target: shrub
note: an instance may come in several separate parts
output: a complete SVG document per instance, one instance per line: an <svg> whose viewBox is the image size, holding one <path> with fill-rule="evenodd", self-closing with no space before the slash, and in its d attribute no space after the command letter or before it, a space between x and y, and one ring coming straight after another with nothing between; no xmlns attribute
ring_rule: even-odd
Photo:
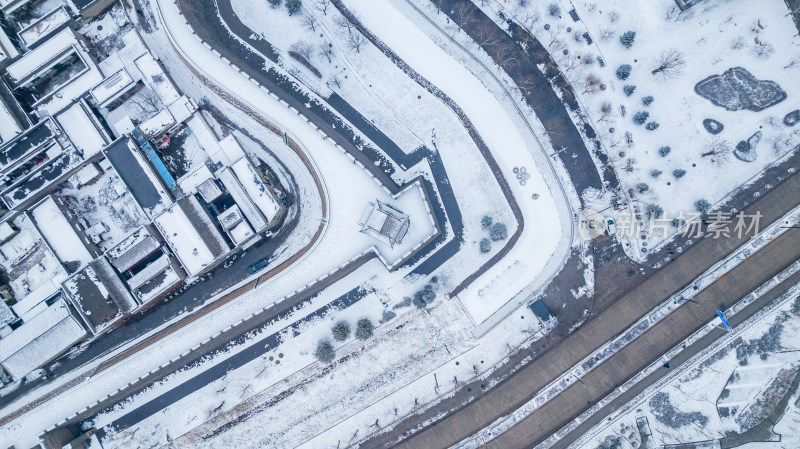
<svg viewBox="0 0 800 449"><path fill-rule="evenodd" d="M661 146L658 151L660 156L665 157L671 152L671 147L667 146Z"/></svg>
<svg viewBox="0 0 800 449"><path fill-rule="evenodd" d="M696 210L701 213L704 214L709 211L711 207L711 203L707 200L703 198L701 198L694 203Z"/></svg>
<svg viewBox="0 0 800 449"><path fill-rule="evenodd" d="M432 286L428 283L423 289L415 293L412 302L417 308L424 308L435 300L436 296Z"/></svg>
<svg viewBox="0 0 800 449"><path fill-rule="evenodd" d="M268 0L268 1L272 8L276 8L280 6L283 0Z"/></svg>
<svg viewBox="0 0 800 449"><path fill-rule="evenodd" d="M630 48L633 44L635 39L636 33L637 32L631 31L627 31L620 36L620 41L626 48Z"/></svg>
<svg viewBox="0 0 800 449"><path fill-rule="evenodd" d="M645 127L647 130L654 130L658 128L660 126L658 122L653 121L648 123L647 124Z"/></svg>
<svg viewBox="0 0 800 449"><path fill-rule="evenodd" d="M560 6L556 3L550 3L548 6L548 14L551 16L556 17L560 15Z"/></svg>
<svg viewBox="0 0 800 449"><path fill-rule="evenodd" d="M286 0L285 4L289 13L289 14L293 14L301 9L302 5L302 1L300 0Z"/></svg>
<svg viewBox="0 0 800 449"><path fill-rule="evenodd" d="M640 111L633 115L633 122L639 125L641 125L645 123L649 116L649 112L645 111Z"/></svg>
<svg viewBox="0 0 800 449"><path fill-rule="evenodd" d="M490 232L490 236L492 240L496 240L505 239L507 236L507 230L506 226L502 223L496 223L491 226Z"/></svg>
<svg viewBox="0 0 800 449"><path fill-rule="evenodd" d="M480 241L479 245L481 252L487 252L491 250L491 240L487 238L484 238Z"/></svg>
<svg viewBox="0 0 800 449"><path fill-rule="evenodd" d="M329 340L321 340L318 344L316 349L313 354L316 359L324 363L331 363L335 358L335 351L332 345Z"/></svg>
<svg viewBox="0 0 800 449"><path fill-rule="evenodd" d="M657 169L653 169L650 173L651 177L656 178L656 179L663 173L662 171Z"/></svg>
<svg viewBox="0 0 800 449"><path fill-rule="evenodd" d="M678 428L693 424L697 424L702 429L708 422L708 418L699 412L686 413L681 411L671 404L669 394L664 392L659 392L650 399L649 405L656 420L672 428Z"/></svg>
<svg viewBox="0 0 800 449"><path fill-rule="evenodd" d="M416 308L420 309L428 307L426 302L419 293L418 291L413 297L412 302L412 303Z"/></svg>
<svg viewBox="0 0 800 449"><path fill-rule="evenodd" d="M485 215L484 215L481 220L481 226L483 229L488 230L492 224L493 220L491 216Z"/></svg>
<svg viewBox="0 0 800 449"><path fill-rule="evenodd" d="M663 215L664 212L663 209L660 205L654 204L650 204L647 209L647 214L649 218L660 219Z"/></svg>
<svg viewBox="0 0 800 449"><path fill-rule="evenodd" d="M356 326L355 337L361 340L365 340L369 338L373 335L374 327L373 323L367 318L363 318L358 321Z"/></svg>
<svg viewBox="0 0 800 449"><path fill-rule="evenodd" d="M674 169L672 173L675 178L678 179L682 178L686 173L686 171L682 169Z"/></svg>
<svg viewBox="0 0 800 449"><path fill-rule="evenodd" d="M648 191L649 191L649 185L646 183L641 182L643 183L638 183L636 186L637 189L639 194L642 194Z"/></svg>
<svg viewBox="0 0 800 449"><path fill-rule="evenodd" d="M652 96L644 96L646 97L642 97L642 104L646 106L650 105L654 100L654 97Z"/></svg>
<svg viewBox="0 0 800 449"><path fill-rule="evenodd" d="M624 65L620 65L616 71L616 75L620 80L624 80L628 78L631 74L632 68L631 66L627 64L622 64Z"/></svg>
<svg viewBox="0 0 800 449"><path fill-rule="evenodd" d="M673 227L677 228L682 227L686 220L680 219L676 217L672 219L671 224Z"/></svg>
<svg viewBox="0 0 800 449"><path fill-rule="evenodd" d="M350 336L351 330L349 323L345 321L338 321L332 328L332 332L333 336L336 341L344 341Z"/></svg>
<svg viewBox="0 0 800 449"><path fill-rule="evenodd" d="M634 85L625 85L623 88L623 90L626 96L631 96L634 92L636 88L636 86Z"/></svg>

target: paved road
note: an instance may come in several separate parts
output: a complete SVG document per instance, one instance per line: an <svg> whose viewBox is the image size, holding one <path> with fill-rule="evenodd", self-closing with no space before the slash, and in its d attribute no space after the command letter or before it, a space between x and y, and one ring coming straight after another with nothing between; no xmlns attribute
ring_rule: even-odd
<svg viewBox="0 0 800 449"><path fill-rule="evenodd" d="M399 447L447 447L465 438L499 418L518 408L545 386L569 369L605 342L610 340L681 288L688 284L714 264L736 249L743 242L734 237L719 239L703 239L692 246L681 255L630 291L622 296L601 313L590 319L580 328L550 350L471 403L431 425L412 417L394 428L371 439L364 447L389 447L404 439ZM763 214L762 226L772 222L792 209L800 199L797 194L800 189L800 176L792 176L747 207L744 212L752 213L758 210ZM727 276L728 282L734 282L735 278ZM409 438L409 433L423 429Z"/></svg>
<svg viewBox="0 0 800 449"><path fill-rule="evenodd" d="M701 320L715 317L714 304L719 295L729 295L733 293L730 289L726 290L724 282L714 284L695 298L701 305L689 303L665 320L646 333L616 356L615 367L602 365L583 378L584 385L580 385L579 399L568 396L559 396L552 402L562 404L567 400L589 401L590 392L602 392L596 388L597 377L622 375L622 371L631 369L640 359L635 355L629 358L625 355L626 351L642 350L641 344L651 345L653 355L657 355L659 350L665 347L659 339L663 338L667 342L673 341L672 334L686 331L693 325L701 326L709 321ZM646 389L666 376L671 370L663 369L654 372L612 401L550 447L558 449L565 448L611 414L635 398ZM800 272L797 272L747 306L737 314L728 318L731 325L735 327L767 305L784 294L792 287L800 282ZM727 331L716 328L669 360L672 369L679 369L681 365L725 335ZM499 445L510 440L520 440L527 445L531 442L532 435L519 435L522 426L518 425L496 439ZM792 230L777 243L784 245L793 245L795 249L800 248L800 231ZM612 374L601 370L620 369ZM758 262L754 257L749 264L751 267ZM791 252L792 247L786 247L783 252ZM768 261L774 268L778 266ZM489 446L497 446L493 441Z"/></svg>
<svg viewBox="0 0 800 449"><path fill-rule="evenodd" d="M162 381L175 372L196 366L205 360L228 352L232 346L243 344L256 338L262 338L260 342L256 343L228 358L223 362L214 365L118 418L106 428L121 430L132 426L183 398L278 347L283 340L282 333L288 330L294 335L298 335L300 327L314 320L319 320L332 310L342 310L355 304L370 292L360 287L356 287L325 305L310 312L283 328L265 337L260 337L267 326L277 321L285 319L296 313L297 309L306 305L325 288L338 281L338 277L315 286L279 304L275 309L228 332L218 343L207 350L197 354L190 360L184 360L167 370L159 373L159 377L149 379L123 397L116 397L103 409L97 408L94 414L84 419L93 422L97 414L111 411L121 402L127 401ZM354 270L372 257L364 257L352 266L351 270Z"/></svg>

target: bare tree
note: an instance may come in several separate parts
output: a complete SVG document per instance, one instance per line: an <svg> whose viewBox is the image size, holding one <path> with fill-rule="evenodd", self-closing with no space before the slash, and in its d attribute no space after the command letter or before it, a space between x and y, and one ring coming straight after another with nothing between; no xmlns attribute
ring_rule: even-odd
<svg viewBox="0 0 800 449"><path fill-rule="evenodd" d="M331 3L330 0L316 0L314 3L314 8L318 11L324 15L327 15L327 11Z"/></svg>
<svg viewBox="0 0 800 449"><path fill-rule="evenodd" d="M784 66L784 70L785 69L800 67L800 55L795 55L788 64Z"/></svg>
<svg viewBox="0 0 800 449"><path fill-rule="evenodd" d="M560 59L559 58L558 64L564 72L570 72L578 66L579 60L569 55L562 55Z"/></svg>
<svg viewBox="0 0 800 449"><path fill-rule="evenodd" d="M538 11L534 10L535 11L530 11L524 12L520 18L520 22L522 26L528 28L532 28L540 19L540 15Z"/></svg>
<svg viewBox="0 0 800 449"><path fill-rule="evenodd" d="M588 74L584 80L584 89L583 94L591 93L595 93L603 90L604 85L602 83L601 79L594 74ZM610 110L610 103L609 108Z"/></svg>
<svg viewBox="0 0 800 449"><path fill-rule="evenodd" d="M651 71L651 74L660 76L664 78L674 78L680 75L683 67L686 63L682 53L676 49L671 49L662 51L659 61L659 65Z"/></svg>
<svg viewBox="0 0 800 449"><path fill-rule="evenodd" d="M559 23L555 28L551 27L549 31L550 40L547 46L549 48L553 47L553 45L557 43L555 42L559 42L559 45L554 48L558 48L561 46L559 38L564 31L566 27L563 23Z"/></svg>
<svg viewBox="0 0 800 449"><path fill-rule="evenodd" d="M141 110L142 114L150 114L155 113L163 109L163 104L159 98L152 89L148 88L142 90L137 94L127 100Z"/></svg>
<svg viewBox="0 0 800 449"><path fill-rule="evenodd" d="M625 162L624 169L627 173L633 173L636 169L636 160L632 158L627 158Z"/></svg>
<svg viewBox="0 0 800 449"><path fill-rule="evenodd" d="M329 80L327 84L328 84L329 88L332 85L337 87L335 88L341 88L341 79L337 76L339 75L333 75Z"/></svg>
<svg viewBox="0 0 800 449"><path fill-rule="evenodd" d="M600 107L600 111L603 115L599 119L600 121L604 121L608 120L609 116L611 116L613 111L613 107L611 103L607 101L606 101L602 103Z"/></svg>
<svg viewBox="0 0 800 449"><path fill-rule="evenodd" d="M501 41L502 37L497 27L492 23L483 22L477 27L474 38L477 44L482 47L496 44Z"/></svg>
<svg viewBox="0 0 800 449"><path fill-rule="evenodd" d="M494 58L498 65L499 65L505 69L516 67L519 61L517 59L514 55L514 49L508 46L503 45L500 49L494 53Z"/></svg>
<svg viewBox="0 0 800 449"><path fill-rule="evenodd" d="M354 30L356 32L354 24L349 21L346 17L342 16L337 16L334 20L335 25L349 34L353 34Z"/></svg>
<svg viewBox="0 0 800 449"><path fill-rule="evenodd" d="M332 63L333 56L334 54L332 46L332 44L328 43L322 43L319 47L319 55L325 57L329 63Z"/></svg>
<svg viewBox="0 0 800 449"><path fill-rule="evenodd" d="M353 32L348 35L347 42L349 47L357 52L360 52L360 48L365 44L366 44L367 40L361 33L357 32Z"/></svg>
<svg viewBox="0 0 800 449"><path fill-rule="evenodd" d="M620 14L616 11L612 11L608 16L611 23L616 23L620 18Z"/></svg>
<svg viewBox="0 0 800 449"><path fill-rule="evenodd" d="M237 387L240 400L244 400L248 398L253 395L254 391L254 390L253 386L249 383L243 383Z"/></svg>
<svg viewBox="0 0 800 449"><path fill-rule="evenodd" d="M529 95L536 86L536 78L533 74L529 74L524 77L520 79L517 83L520 90L524 95Z"/></svg>
<svg viewBox="0 0 800 449"><path fill-rule="evenodd" d="M600 39L604 41L610 40L614 37L615 33L613 30L609 29L605 29L600 32Z"/></svg>
<svg viewBox="0 0 800 449"><path fill-rule="evenodd" d="M263 366L262 364L261 366L256 374L256 378L257 378L261 379L266 377L269 372L270 367L268 363L264 362Z"/></svg>
<svg viewBox="0 0 800 449"><path fill-rule="evenodd" d="M307 28L312 31L316 31L317 22L316 18L312 15L307 13L302 16L301 23Z"/></svg>
<svg viewBox="0 0 800 449"><path fill-rule="evenodd" d="M313 51L312 46L305 42L300 41L295 43L290 46L290 50L299 55L308 61L310 60Z"/></svg>
<svg viewBox="0 0 800 449"><path fill-rule="evenodd" d="M458 3L453 9L453 15L454 21L461 29L465 28L468 24L472 23L475 19L474 13L477 8L475 4L470 1Z"/></svg>
<svg viewBox="0 0 800 449"><path fill-rule="evenodd" d="M765 41L760 41L756 37L756 46L754 47L756 55L762 58L768 59L770 57L774 54L774 47L769 43Z"/></svg>
<svg viewBox="0 0 800 449"><path fill-rule="evenodd" d="M716 137L704 143L704 152L701 153L701 157L705 158L709 157L712 164L716 166L721 166L730 160L732 153L730 144L724 139Z"/></svg>
<svg viewBox="0 0 800 449"><path fill-rule="evenodd" d="M791 11L785 15L788 16L796 14L799 12L800 12L800 4L798 4L789 10Z"/></svg>

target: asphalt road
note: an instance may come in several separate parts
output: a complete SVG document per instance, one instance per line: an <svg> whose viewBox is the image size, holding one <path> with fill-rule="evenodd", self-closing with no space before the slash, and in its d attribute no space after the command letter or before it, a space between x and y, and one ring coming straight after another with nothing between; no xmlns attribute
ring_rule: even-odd
<svg viewBox="0 0 800 449"><path fill-rule="evenodd" d="M212 366L180 384L118 418L108 426L117 429L125 429L160 411L201 388L267 353L278 347L283 340L282 333L288 330L294 335L298 335L300 327L316 319L322 318L332 310L342 310L355 304L370 292L360 287L356 287L334 300L314 310L283 328L265 337L256 337L262 335L265 327L276 321L285 319L296 312L297 308L305 305L318 293L338 279L335 279L314 287L295 296L280 304L279 308L226 334L226 339L219 339L222 343L210 350L198 354L190 361L181 361L178 370L183 370L195 366L208 359L226 352L233 346L243 344L254 338L262 338L260 342L252 345L221 362ZM173 372L169 372L156 379L148 379L140 389L131 392L123 398L115 398L107 408L97 411L97 413L107 412L116 407L118 402L126 402L144 391L165 380ZM370 257L353 266L359 266ZM86 419L93 421L94 415Z"/></svg>
<svg viewBox="0 0 800 449"><path fill-rule="evenodd" d="M398 446L411 448L420 447L433 448L448 447L468 437L497 419L517 409L544 387L607 341L618 335L655 307L744 243L734 235L730 238L700 240L686 250L672 262L614 301L607 309L590 319L560 343L472 402L449 415L446 410L438 411L446 416L432 424L412 417L383 434L377 435L365 443L364 447L388 447L402 441ZM749 214L759 211L764 215L761 221L762 228L782 216L794 207L800 199L797 194L800 189L800 176L791 176L743 210ZM739 286L738 282L746 283L750 292L755 286L751 280L728 275L724 280L732 286ZM718 308L725 308L721 303L731 300L721 299L715 302ZM625 378L618 378L606 382L619 383ZM559 416L571 416L575 413L555 414ZM765 275L770 274L765 267Z"/></svg>
<svg viewBox="0 0 800 449"><path fill-rule="evenodd" d="M686 331L692 323L702 325L701 315L714 317L715 294L727 294L719 283L702 292L695 298L701 306L690 303L669 320L663 321L641 337L647 340L642 344L651 344L655 356L660 341L654 339L663 338L676 331ZM624 406L649 387L669 374L670 370L662 369L652 373L616 398L555 443L551 448L558 449L565 448L615 411ZM800 272L797 272L747 306L734 316L726 317L734 328L767 305L784 294L792 287L800 282ZM669 360L672 369L680 369L681 365L725 335L727 331L715 327L710 332ZM592 371L584 379L580 394L585 396L576 400L589 401L589 391L596 386L595 376L604 376L599 372ZM790 233L780 239L780 243L786 245L793 244L795 248L799 247L798 237L799 231L793 229ZM533 436L518 435L516 427L497 438L500 443L509 439L519 439L524 440ZM623 367L621 362L617 361L618 368L629 369L637 364L629 363L627 367ZM554 402L562 403L571 398L558 396ZM622 360L636 360L635 355L629 359L623 354ZM600 365L599 370L607 370L611 368ZM613 374L605 373L606 376L622 374L618 372ZM622 352L628 351L627 346ZM634 343L641 345L638 340ZM495 445L493 441L489 446Z"/></svg>
<svg viewBox="0 0 800 449"><path fill-rule="evenodd" d="M529 447L538 444L575 418L586 409L588 404L593 404L610 393L617 387L658 359L667 351L678 344L716 316L715 309L724 308L723 303L732 304L748 294L800 258L800 230L793 229L777 239L736 267L722 278L698 294L695 299L701 306L691 302L687 302L663 320L585 375L580 383L574 384L535 412L486 445L491 448ZM785 291L791 286L785 281L777 291ZM750 307L748 313L753 314L759 307Z"/></svg>

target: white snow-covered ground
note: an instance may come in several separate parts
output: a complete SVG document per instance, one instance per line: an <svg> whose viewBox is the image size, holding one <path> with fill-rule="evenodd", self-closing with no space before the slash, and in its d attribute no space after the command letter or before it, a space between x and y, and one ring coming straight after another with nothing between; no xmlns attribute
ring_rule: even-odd
<svg viewBox="0 0 800 449"><path fill-rule="evenodd" d="M185 351L228 323L233 323L328 272L359 251L352 237L357 231L355 224L367 196L390 202L377 184L302 119L244 78L191 35L171 1L159 1L170 32L187 57L216 82L243 97L266 117L286 127L308 150L320 171L328 193L331 214L325 235L308 257L257 291L226 306L161 343L92 379L90 390L85 383L67 395L29 413L2 430L12 442L21 446L31 445L36 433L66 416ZM413 410L417 398L420 406L430 404L455 385L452 380L483 375L517 345L530 343L541 329L529 311L521 310L479 340L469 337L469 321L458 301L437 301L430 313L416 311L402 315L399 319L419 324L413 338L424 332L443 332L441 341L424 365L408 364L408 375L364 391L364 402L341 409L330 409L327 426L334 426L314 441L332 441L361 428L360 435L366 435L376 417L386 423ZM458 70L458 80L448 93L461 105L475 124L509 178L513 167L524 166L536 177L524 187L513 183L512 188L521 205L529 235L559 237L558 212L540 173L537 179L535 152L540 150L516 129L519 124L470 72L464 69L395 9L389 10L401 27L379 36L403 54L415 68L442 88L452 81L435 73L443 68ZM480 228L480 217L487 212L497 219L512 220L509 210L475 148L454 117L440 106L410 111L421 117L406 123L443 123L435 132L436 140L465 219L465 237L476 253L463 252L444 265L436 291L443 294L486 259L478 258L477 241L484 236ZM365 310L340 314L352 321L358 315L372 315L418 290L420 283L398 282L405 273L389 273L373 260L358 276L382 287L379 294L363 299ZM347 374L383 377L394 370L384 355L404 349L412 337L386 336L397 329L390 325L379 327L369 349L361 352L359 345L348 345L344 352L355 350L354 366L379 365L367 359L377 357L383 369L373 373L348 368ZM143 38L163 62L182 90L198 99L213 95L189 75L167 45L162 32ZM511 256L530 258L533 248L538 254L514 280L518 292L542 270L542 263L553 251L536 239L519 241ZM293 358L291 365L295 370L308 364L308 354L296 354L310 351L316 337L328 332L331 322L321 322L310 328L284 354ZM414 43L442 61L419 60L405 54L415 49L410 43L396 43L404 31L414 34ZM324 430L301 420L289 429L298 444ZM288 243L282 257L308 241L318 221L304 221L297 238ZM276 136L265 133L254 136L275 150L287 151ZM246 149L269 161L271 156L236 133ZM220 103L220 109L241 124L251 119ZM438 103L417 85L409 95L418 95L430 105ZM368 14L376 21L369 4L353 3L359 14ZM424 163L402 175L406 179L428 171ZM376 53L375 59L388 73L397 70ZM296 418L289 409L284 417L288 429ZM477 282L487 284L498 276L489 272ZM416 344L436 342L436 335L416 340ZM498 274L519 263L509 258ZM313 385L323 391L332 387L326 382ZM188 420L175 423L189 428L197 422ZM394 410L392 404L403 400L405 409ZM440 380L438 392L431 384L431 378ZM427 136L431 130L422 128L414 133ZM142 429L153 429L154 423L143 423ZM396 73L386 80L404 79ZM539 200L528 199L534 192L539 194ZM306 181L300 189L314 189ZM331 314L330 321L339 320L339 314ZM386 401L378 401L388 394L394 395ZM309 190L299 197L314 195ZM172 381L158 388L170 388ZM314 362L311 369L322 369ZM502 245L495 244L492 254ZM557 241L547 240L554 247Z"/></svg>
<svg viewBox="0 0 800 449"><path fill-rule="evenodd" d="M636 231L629 240L630 257L641 258L642 241L651 249L667 238L660 229L650 233L646 210L651 203L663 207L666 224L682 212L695 212L694 202L702 198L717 204L742 185L752 181L765 169L800 143L800 129L782 124L783 116L797 108L796 98L800 91L795 79L800 66L800 39L784 2L780 0L766 0L755 5L743 0L705 0L681 14L672 0L647 1L617 0L602 2L584 0L572 2L477 2L489 16L499 22L498 11L529 29L549 51L574 88L586 119L593 125L614 165L625 192L633 191L631 206L642 213L645 241ZM786 100L759 112L746 110L728 111L695 93L694 87L699 81L738 66L743 67L758 79L776 81L788 96ZM659 65L662 52L677 49L685 63L673 78L651 74ZM729 152L739 141L746 140L758 131L762 133L755 162L742 162ZM656 121L660 126L652 131L633 123L632 116L640 111L649 112L647 122ZM703 119L713 119L723 123L724 129L715 136L704 130ZM724 156L703 155L715 141L729 149ZM619 80L614 73L622 63L632 65L630 78ZM634 43L627 49L619 39L625 31L636 31ZM548 13L550 3L559 4L559 13L554 16ZM568 12L574 7L581 20L575 23ZM622 91L625 85L637 86L629 97ZM666 156L659 155L659 149L666 145L671 149ZM647 183L648 191L639 194L639 183ZM672 174L676 170L685 170L685 175L679 179ZM593 74L599 81L592 86L586 79ZM646 106L641 99L651 95L654 101ZM590 46L581 34L588 33L593 42ZM608 112L601 111L603 104L611 105ZM668 234L674 234L675 228L667 225ZM627 144L626 133L630 133L631 143Z"/></svg>
<svg viewBox="0 0 800 449"><path fill-rule="evenodd" d="M462 62L467 57L450 47L440 48L441 37L425 25L424 19L400 2L383 3L348 1L344 3L355 11L362 22L416 71L450 96L466 113L495 157L523 213L525 229L520 239L504 260L487 270L458 297L475 323L482 323L514 296L531 284L544 269L551 257L558 260L561 254L555 254L557 248L562 252L565 247L559 245L561 239L568 239L570 223L563 213L565 198L555 185L548 185L542 172L541 151L534 139L515 122L503 105ZM532 176L524 186L515 180L512 168L525 167ZM455 155L442 148L440 143L440 152L446 164ZM531 199L534 192L539 194L538 200ZM478 233L476 240L487 237Z"/></svg>
<svg viewBox="0 0 800 449"><path fill-rule="evenodd" d="M376 410L380 410L387 415L390 421L393 415L396 419L400 412L389 407L389 404L395 403L397 401L381 401L380 403L376 403L373 410L363 411L348 420L348 422L338 425L331 436L327 434L320 437L323 440L329 440L334 435L342 435L349 434L354 425L363 427L364 429L368 429L370 423L374 422L373 417L375 416ZM536 327L534 324L533 328L525 327L527 332L522 332L518 329L514 332L509 332L509 325L512 329L519 326L519 324L515 325L512 323L520 323L524 320L514 320L497 328L497 334L491 334L480 342L484 345L490 344L488 342L500 348L509 344L508 339L509 337L524 340L532 333L536 331ZM472 365L463 364L466 366L458 369L464 370L463 374L469 375L470 372L474 374L483 370L481 368L475 369L476 366L482 366L484 362L493 362L495 361L485 355L492 353L492 351L487 351L488 347L483 346L481 351L474 351L469 355L465 355L464 357L474 358ZM258 431L259 438L262 434L268 442L270 437L260 426L256 429L243 426L243 429L238 429L229 435L222 435L219 440L212 440L215 442L210 444L225 444L225 442L238 441L237 438L243 438L243 436L248 434L252 436L254 431ZM292 420L294 415L286 415L279 413L274 413L270 410L269 415L275 417L271 419L281 419L280 425L276 426L276 429L284 429L292 427L286 425L286 422ZM309 430L301 425L299 428L291 428L291 432L299 432L299 434L294 434L291 438L301 438L300 442L303 442L302 438L308 437ZM163 426L163 424L158 424L154 417L154 419L150 424L143 423L143 429L155 430L157 426ZM386 389L382 389L377 391L368 391L369 394L379 397L387 390L391 391L392 385L386 385ZM420 403L426 402L436 398L436 391L432 391L428 398L424 397L419 397ZM408 401L409 389L405 389L396 393L398 398L404 398ZM323 391L326 391L332 387L326 384L322 384ZM526 313L521 317L531 320L532 316L528 313ZM165 436L164 430L159 428L158 432L159 436ZM325 323L322 328L327 332L327 328L331 325L329 323ZM452 309L454 303L447 303L448 309ZM280 437L285 438L289 430L286 430ZM358 410L355 410L350 409L345 412L351 414ZM453 366L462 366L460 360L458 364L453 363ZM124 436L120 435L121 441L127 441ZM127 433L128 437L132 434L133 429L129 429L132 430ZM197 440L189 439L192 443L196 443ZM520 343L518 342L511 342L511 344L516 345ZM408 344L408 341L403 340L403 344ZM430 378L426 381L428 384L428 389L429 387ZM502 354L506 352L502 350L498 353ZM256 423L260 422L260 420L252 420ZM411 387L410 391L415 391L415 389ZM251 430L244 432L245 428ZM146 430L145 432L141 432L141 434L147 434ZM315 443L311 441L312 448ZM528 326L530 326L531 321L528 321ZM479 356L482 360L476 360ZM173 439L175 434L171 432ZM392 345L396 344L392 341ZM455 353L458 351L453 351L451 352ZM348 375L348 379L352 376ZM250 424L245 425L250 427ZM442 376L444 379L446 376ZM439 388L445 388L444 386Z"/></svg>
<svg viewBox="0 0 800 449"><path fill-rule="evenodd" d="M309 61L325 73L338 71L338 86L329 82L323 87L308 78L309 72L285 53L281 63L289 74L308 84L324 97L332 88L390 137L406 152L419 146L418 137L431 149L434 142L442 157L464 221L464 239L475 251L464 251L444 266L440 273L444 283L452 288L504 246L503 240L495 242L491 251L481 254L477 243L489 234L480 227L480 218L486 214L507 225L509 236L515 231L513 215L496 183L466 131L451 111L436 98L407 76L370 43L365 42L357 52L349 48L347 41L348 32L336 24L342 17L335 8L329 8L327 16L307 7L302 14L313 16L317 22L315 33L303 27L303 15L288 17L282 9L274 10L267 5L234 0L234 9L245 23L282 51L295 48L298 41L314 48ZM504 127L494 130L489 124L479 131L485 140L487 132L497 136L506 132L512 141L486 143L494 150L495 157L507 151L508 144L516 145L513 158L528 148L519 138L506 112L499 110L496 100L487 101L488 93L472 102L473 108L467 115L473 114L483 106L490 107L497 116L491 118L493 125ZM450 82L457 80L463 94L455 100L461 107L468 88L477 94L484 89L470 73L462 68ZM434 70L455 69L459 64L418 33L424 39L414 43L435 52L434 56L442 58L448 66L430 67ZM549 208L546 185L539 179L529 182L527 188L542 195L541 209ZM488 304L476 304L477 309L483 308L474 319L479 322L506 302L499 300ZM407 180L427 172L424 163L396 175L399 180ZM331 63L315 49L321 44L331 44L334 50ZM514 193L518 202L530 201L531 193L518 194ZM528 166L533 174L535 164L521 159L515 163ZM432 80L426 72L422 74L440 87L445 87L440 79ZM411 145L403 143L409 133L415 136ZM545 258L554 250L543 247L541 252ZM419 71L421 59L411 66ZM521 282L529 282L534 278L522 276ZM504 175L513 177L510 166ZM404 47L412 50L414 45L403 43ZM542 267L532 264L533 273ZM285 28L292 28L295 32L286 34ZM397 52L396 42L389 45ZM552 230L560 230L554 221ZM410 26L414 25L405 20L403 26ZM482 299L474 302L489 303Z"/></svg>
<svg viewBox="0 0 800 449"><path fill-rule="evenodd" d="M301 259L289 270L261 285L259 290L222 308L175 333L169 338L137 354L123 363L80 385L67 394L27 414L3 428L9 442L23 447L33 445L38 432L58 422L78 410L115 391L129 381L182 354L229 324L233 324L334 271L350 259L370 250L372 243L367 236L358 232L357 222L367 201L377 199L390 203L394 201L367 173L298 116L265 92L239 75L237 71L220 60L189 33L174 4L169 3L164 10L174 36L205 70L216 75L221 84L228 83L228 88L259 105L260 111L279 114L280 120L312 152L310 156L319 168L328 197L329 216L326 231L311 252L314 256ZM416 227L428 227L425 238L431 233L432 225L427 217L411 217ZM299 234L298 239L303 245L308 243L310 235ZM314 205L312 201L308 221L313 223ZM282 257L288 257L293 253L284 253ZM410 238L403 243L413 244ZM313 188L309 183L303 188Z"/></svg>

